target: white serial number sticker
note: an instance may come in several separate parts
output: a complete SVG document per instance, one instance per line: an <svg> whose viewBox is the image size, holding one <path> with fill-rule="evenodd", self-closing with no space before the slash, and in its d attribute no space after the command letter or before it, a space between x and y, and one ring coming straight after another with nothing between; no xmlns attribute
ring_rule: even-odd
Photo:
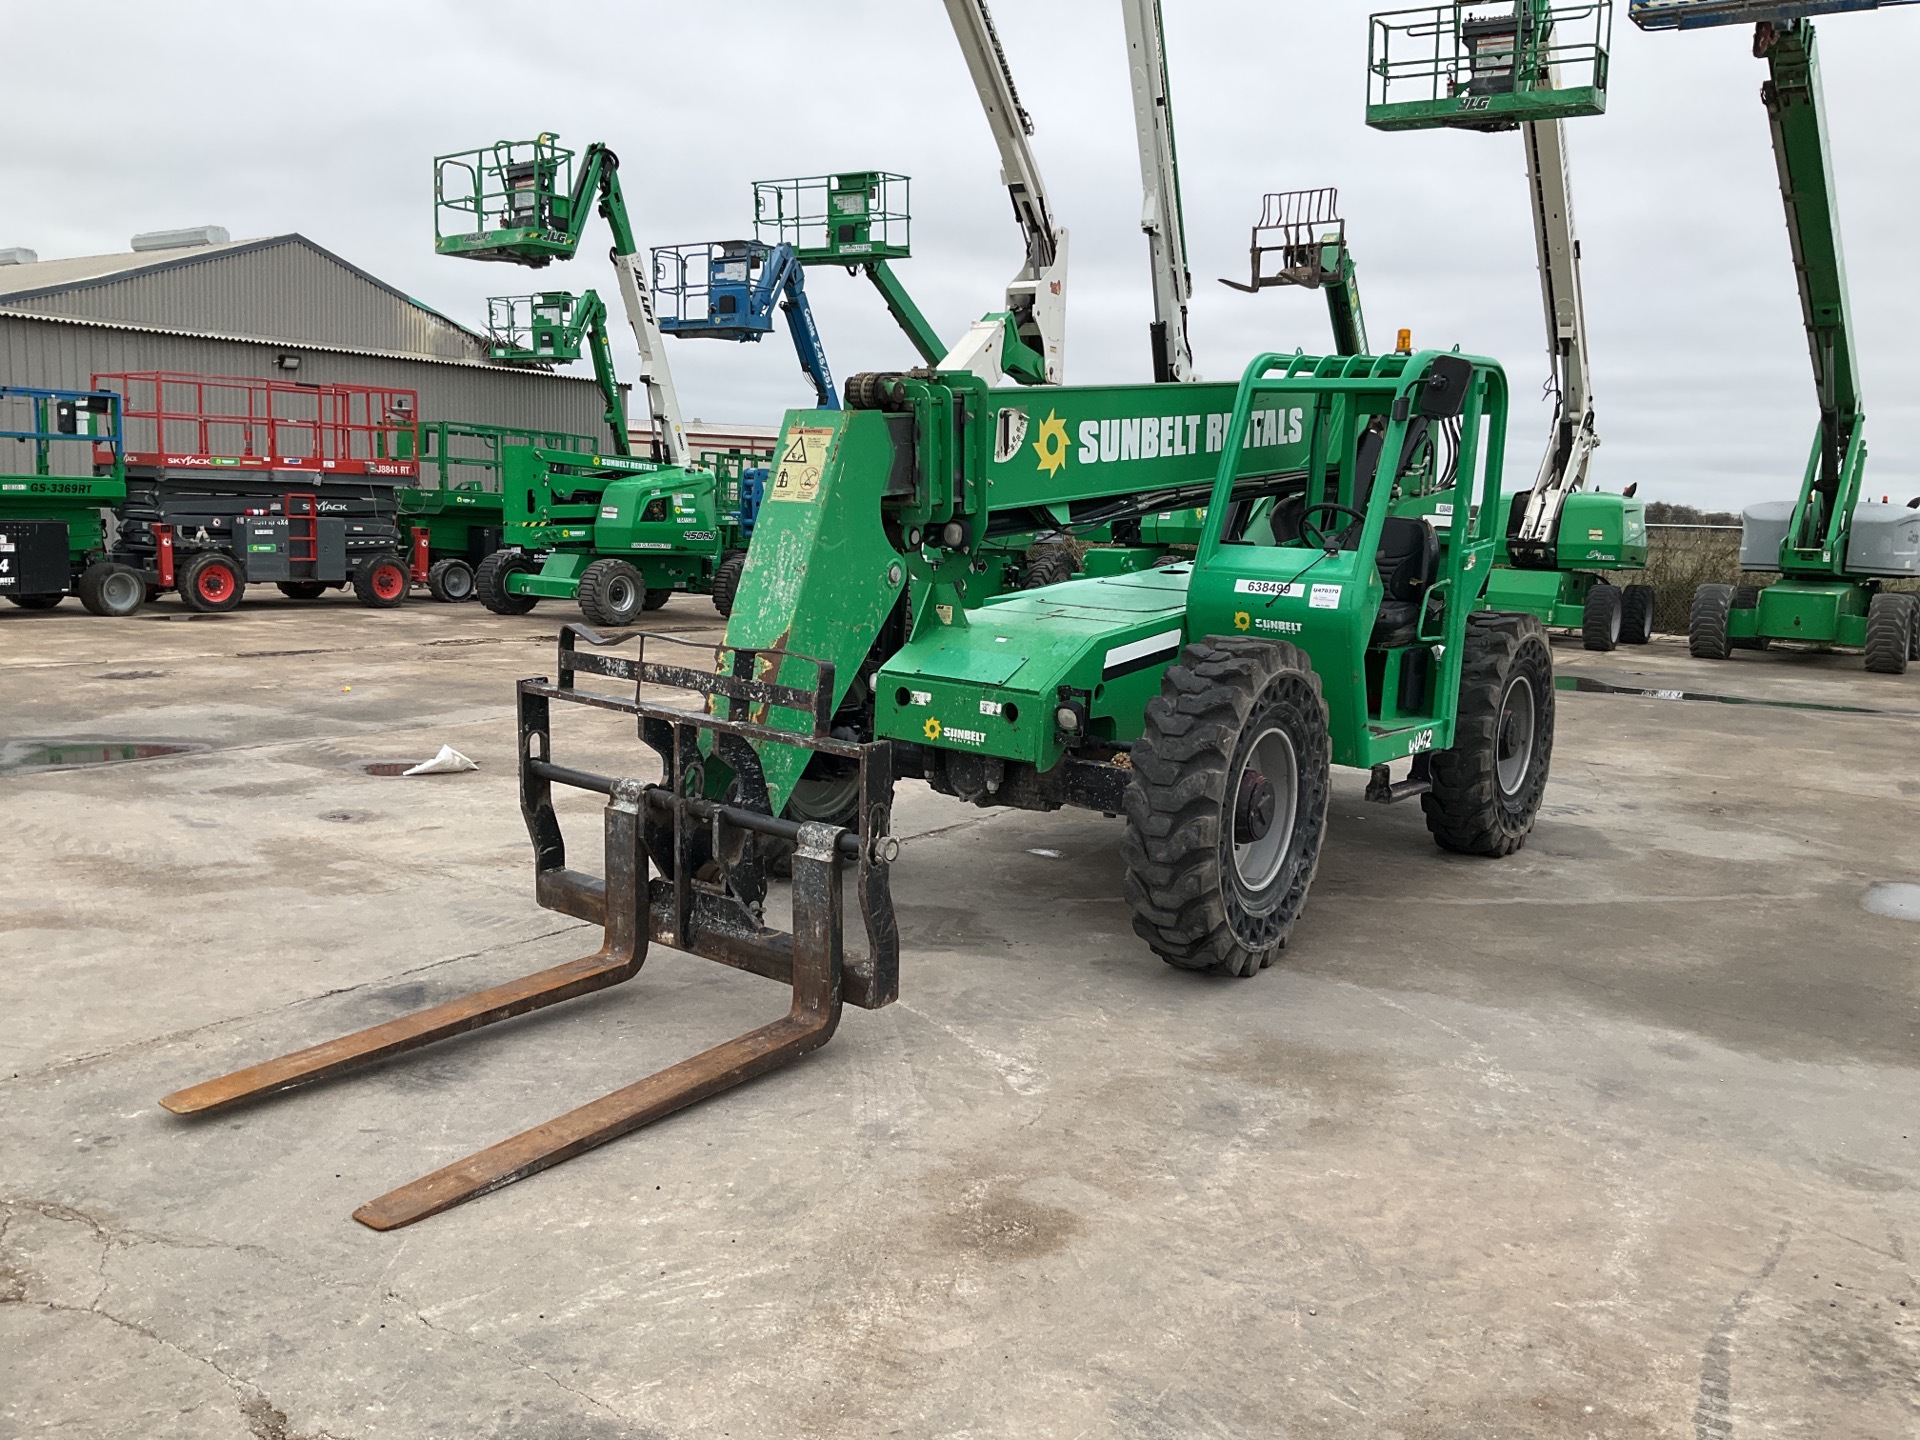
<svg viewBox="0 0 1920 1440"><path fill-rule="evenodd" d="M1309 603L1310 608L1325 609L1338 608L1342 591L1341 584L1316 584L1312 587Z"/></svg>

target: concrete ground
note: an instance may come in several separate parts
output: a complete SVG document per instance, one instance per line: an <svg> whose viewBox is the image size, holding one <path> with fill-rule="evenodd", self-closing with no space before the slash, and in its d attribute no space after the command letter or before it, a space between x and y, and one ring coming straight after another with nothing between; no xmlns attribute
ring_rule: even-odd
<svg viewBox="0 0 1920 1440"><path fill-rule="evenodd" d="M1883 1437L1920 1434L1920 926L1881 882L1920 882L1920 677L1868 677L1847 657L1756 656L1700 665L1673 641L1597 657L1560 642L1560 671L1636 687L1868 707L1874 715L1563 692L1549 801L1529 846L1506 862L1444 856L1414 806L1370 807L1344 772L1309 909L1283 965L1238 983L1174 972L1134 939L1121 898L1116 823L1088 813L981 813L908 786L894 886L905 935L901 1003L847 1015L833 1044L792 1068L416 1227L378 1235L347 1218L357 1203L784 1011L771 983L658 949L634 982L344 1080L195 1123L154 1103L177 1086L594 949L598 933L535 906L514 784L511 681L550 669L558 606L515 620L422 602L392 613L270 599L197 620L167 601L126 622L0 609L0 738L183 740L206 749L129 764L0 776L0 1338L0 1435L363 1440L492 1437ZM615 716L559 716L557 759L638 771L638 747ZM477 773L413 781L362 776L360 761L423 757L447 741L481 762ZM706 602L678 598L661 626L714 637ZM579 856L598 855L592 796L565 810Z"/></svg>

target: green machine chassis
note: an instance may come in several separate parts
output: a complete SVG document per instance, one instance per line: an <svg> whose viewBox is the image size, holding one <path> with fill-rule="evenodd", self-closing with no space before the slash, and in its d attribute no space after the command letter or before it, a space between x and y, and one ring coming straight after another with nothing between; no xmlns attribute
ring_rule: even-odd
<svg viewBox="0 0 1920 1440"><path fill-rule="evenodd" d="M779 1018L366 1203L354 1218L380 1231L405 1225L544 1169L805 1055L832 1037L844 1004L877 1009L898 997L900 933L889 887L895 778L916 775L973 804L1125 812L1126 895L1138 932L1173 965L1250 976L1276 956L1306 898L1326 828L1330 764L1372 767L1371 799L1420 797L1436 840L1457 851L1506 855L1525 841L1546 782L1552 741L1552 655L1532 617L1474 614L1460 601L1492 559L1507 385L1492 362L1431 353L1377 357L1260 356L1236 386L1195 384L1057 390L1023 403L960 371L862 378L874 408L791 413L725 645L702 657L671 636L641 636L632 655L602 649L632 640L564 627L556 678L519 683L520 803L534 851L538 903L602 928L595 953L172 1093L160 1103L178 1115L204 1113L322 1079L632 978L652 941L790 986L792 1007ZM1151 507L1204 500L1208 518L1193 560L1143 573L1067 582L967 609L979 550L1002 506ZM657 782L588 772L558 760L553 716L570 702L631 717L663 771ZM570 868L554 786L606 795L603 875ZM1043 401L1049 410L1041 463L1004 447L1007 405ZM1151 456L1101 460L1103 427L1153 422L1164 444ZM777 859L791 872L791 931L767 924L768 874ZM1441 502L1486 519L1438 532L1426 520ZM828 819L791 811L808 788L839 812ZM854 896L866 946L849 951L846 889ZM1397 561L1409 536L1421 538L1418 583ZM662 686L701 697L700 709L661 701ZM1414 773L1394 783L1387 767L1410 755ZM1077 448L1060 462L1059 424Z"/></svg>
<svg viewBox="0 0 1920 1440"><path fill-rule="evenodd" d="M32 470L17 474L0 474L0 529L17 522L63 527L46 533L45 545L55 547L44 566L47 588L18 589L18 581L4 588L8 599L25 609L52 609L68 594L78 594L90 612L103 615L130 614L145 598L144 586L130 569L106 561L106 515L126 500L125 471L122 447L121 396L109 391L62 390L0 385L0 438L31 446ZM78 443L87 473L64 473L55 462L56 446ZM25 568L27 539L17 531L0 561ZM95 446L111 446L112 462L103 468L94 464ZM55 555L64 555L65 566L54 563Z"/></svg>

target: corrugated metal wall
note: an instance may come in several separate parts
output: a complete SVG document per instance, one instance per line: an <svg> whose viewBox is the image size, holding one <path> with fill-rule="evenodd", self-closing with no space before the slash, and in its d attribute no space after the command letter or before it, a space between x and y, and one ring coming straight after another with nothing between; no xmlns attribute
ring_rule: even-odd
<svg viewBox="0 0 1920 1440"><path fill-rule="evenodd" d="M295 236L256 249L214 252L202 261L175 265L39 297L7 302L10 309L299 343L394 351L463 360L485 359L483 343L454 324L391 293Z"/></svg>
<svg viewBox="0 0 1920 1440"><path fill-rule="evenodd" d="M277 369L275 360L289 345L168 336L93 324L63 323L0 312L0 383L84 389L94 373L169 370L208 374L393 386L417 390L422 420L446 419L603 436L603 400L590 379L493 367L450 364L301 350L301 368L292 375ZM31 468L31 452L20 446L18 455L0 447L0 471Z"/></svg>

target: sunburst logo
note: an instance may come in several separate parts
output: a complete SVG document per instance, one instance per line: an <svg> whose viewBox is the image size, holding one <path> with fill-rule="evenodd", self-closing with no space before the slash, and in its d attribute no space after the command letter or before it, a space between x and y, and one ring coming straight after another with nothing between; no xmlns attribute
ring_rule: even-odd
<svg viewBox="0 0 1920 1440"><path fill-rule="evenodd" d="M1250 628L1251 620L1249 612L1245 611L1236 611L1233 617L1233 623L1237 629L1244 632Z"/></svg>
<svg viewBox="0 0 1920 1440"><path fill-rule="evenodd" d="M930 741L938 740L942 732L941 722L936 718L929 717L924 723L923 732L926 738Z"/></svg>
<svg viewBox="0 0 1920 1440"><path fill-rule="evenodd" d="M1051 408L1049 414L1041 424L1038 438L1032 445L1038 456L1039 470L1051 475L1063 468L1067 462L1069 439L1066 424Z"/></svg>

